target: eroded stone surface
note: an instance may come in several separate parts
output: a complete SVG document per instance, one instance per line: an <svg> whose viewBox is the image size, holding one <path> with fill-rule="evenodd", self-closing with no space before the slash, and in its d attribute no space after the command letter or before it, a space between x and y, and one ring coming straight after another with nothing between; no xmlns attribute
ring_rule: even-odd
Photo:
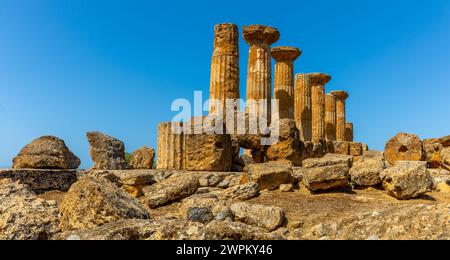
<svg viewBox="0 0 450 260"><path fill-rule="evenodd" d="M94 161L93 169L104 170L114 170L129 169L128 165L125 160L125 147L123 142L117 139L100 132L88 132L87 135L88 140L91 146L90 152L92 160Z"/></svg>
<svg viewBox="0 0 450 260"><path fill-rule="evenodd" d="M150 148L146 146L144 146L135 151L130 155L130 159L129 164L130 165L132 169L152 169L155 155L155 150Z"/></svg>
<svg viewBox="0 0 450 260"><path fill-rule="evenodd" d="M256 204L244 203L235 203L230 207L235 217L235 220L251 225L264 228L270 231L275 230L283 225L285 221L285 214L283 209L275 207L270 207Z"/></svg>
<svg viewBox="0 0 450 260"><path fill-rule="evenodd" d="M392 166L398 161L419 161L424 159L424 155L423 150L422 143L417 135L402 133L398 133L397 135L388 141L385 147L385 158Z"/></svg>

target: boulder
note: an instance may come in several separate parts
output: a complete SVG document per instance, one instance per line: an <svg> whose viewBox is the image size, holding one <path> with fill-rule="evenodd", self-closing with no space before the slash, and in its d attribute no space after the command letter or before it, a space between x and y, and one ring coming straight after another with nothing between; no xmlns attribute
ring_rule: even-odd
<svg viewBox="0 0 450 260"><path fill-rule="evenodd" d="M354 162L352 167L349 172L351 177L351 181L354 187L372 187L377 186L381 183L380 174L386 167L383 152L373 151L364 153L357 162Z"/></svg>
<svg viewBox="0 0 450 260"><path fill-rule="evenodd" d="M438 140L440 139L425 139L427 140L423 140L423 148L426 160L429 168L439 168L443 166L440 154L441 150L445 148L444 147Z"/></svg>
<svg viewBox="0 0 450 260"><path fill-rule="evenodd" d="M410 134L404 133L399 133L387 142L384 153L385 154L385 158L392 166L398 161L419 161L424 159L424 154L423 149L422 142L417 135Z"/></svg>
<svg viewBox="0 0 450 260"><path fill-rule="evenodd" d="M285 213L282 208L266 206L261 205L242 202L231 205L230 209L233 213L236 221L242 222L249 225L253 225L259 227L267 229L269 231L273 231L285 224L286 220Z"/></svg>
<svg viewBox="0 0 450 260"><path fill-rule="evenodd" d="M253 198L259 195L259 191L258 184L254 182L248 182L248 183L232 186L220 192L219 196L221 200L248 200Z"/></svg>
<svg viewBox="0 0 450 260"><path fill-rule="evenodd" d="M225 201L224 201L217 203L214 207L212 211L214 218L217 221L234 221L234 216L230 208Z"/></svg>
<svg viewBox="0 0 450 260"><path fill-rule="evenodd" d="M288 161L275 161L271 162L258 164L252 164L245 168L249 174L251 181L256 182L260 191L265 189L272 190L278 189L281 184L286 184L293 183L294 180L292 176L292 164Z"/></svg>
<svg viewBox="0 0 450 260"><path fill-rule="evenodd" d="M350 145L349 152L351 156L361 156L363 153L363 144L361 143L356 143L352 142L348 145Z"/></svg>
<svg viewBox="0 0 450 260"><path fill-rule="evenodd" d="M199 184L198 177L191 175L180 175L176 176L173 176L160 182L150 186L143 188L143 192L145 196L144 203L148 205L151 209L157 208L164 205L187 197L195 193L199 189Z"/></svg>
<svg viewBox="0 0 450 260"><path fill-rule="evenodd" d="M310 168L328 166L342 164L348 166L346 167L351 167L353 163L353 157L348 155L338 154L326 154L324 157L320 158L313 158L307 159L303 161L303 168Z"/></svg>
<svg viewBox="0 0 450 260"><path fill-rule="evenodd" d="M294 166L301 166L303 157L304 148L303 144L299 139L299 131L296 126L295 120L291 119L280 119L277 127L271 126L271 134L278 134L278 142L267 148L266 154L267 158L271 161L287 160L291 162Z"/></svg>
<svg viewBox="0 0 450 260"><path fill-rule="evenodd" d="M294 191L294 185L292 184L281 184L279 188L281 192L290 192Z"/></svg>
<svg viewBox="0 0 450 260"><path fill-rule="evenodd" d="M203 228L202 233L202 239L207 240L242 240L246 241L257 240L281 240L284 238L279 235L270 233L266 230L262 228L251 226L243 223L226 221L212 221Z"/></svg>
<svg viewBox="0 0 450 260"><path fill-rule="evenodd" d="M109 136L105 134L98 132L88 132L87 137L91 147L90 151L91 157L94 163L93 169L98 170L119 170L128 169L129 167L125 159L125 147L123 142L115 138Z"/></svg>
<svg viewBox="0 0 450 260"><path fill-rule="evenodd" d="M146 220L142 219L134 219L118 220L90 230L80 230L62 233L59 237L60 240L196 240L201 239L201 231L204 226L200 223L177 219L163 218Z"/></svg>
<svg viewBox="0 0 450 260"><path fill-rule="evenodd" d="M303 177L303 182L307 189L308 189L312 192L326 191L346 188L349 183L349 166L345 164L336 164L334 165L324 166L318 167L308 168L304 170Z"/></svg>
<svg viewBox="0 0 450 260"><path fill-rule="evenodd" d="M440 157L442 161L442 165L445 169L450 170L450 147L448 147L443 149L442 149L440 153Z"/></svg>
<svg viewBox="0 0 450 260"><path fill-rule="evenodd" d="M208 133L207 125L202 123L196 122L192 118L191 123L191 133L184 133L184 147L185 165L184 169L190 171L228 171L231 169L233 156L233 150L232 141L230 135L224 134ZM196 134L196 129L199 128L203 130L201 134Z"/></svg>
<svg viewBox="0 0 450 260"><path fill-rule="evenodd" d="M28 185L31 190L36 193L41 193L52 190L67 191L71 186L71 185L77 181L77 170L61 169L62 170L49 169L5 169L0 171L0 179L8 178L15 181L19 181L23 184Z"/></svg>
<svg viewBox="0 0 450 260"><path fill-rule="evenodd" d="M431 190L433 186L433 181L427 169L427 162L411 161L398 161L396 165L385 170L380 175L384 189L392 196L402 200L415 198L420 196Z"/></svg>
<svg viewBox="0 0 450 260"><path fill-rule="evenodd" d="M327 154L329 149L327 140L320 140L319 142L315 143L314 143L310 141L306 141L303 143L304 149L304 154L303 159L310 158L320 158Z"/></svg>
<svg viewBox="0 0 450 260"><path fill-rule="evenodd" d="M2 179L0 182L0 240L44 240L51 239L60 231L59 226L58 210L57 203L53 201L46 201L37 197L29 190L27 186L9 179Z"/></svg>
<svg viewBox="0 0 450 260"><path fill-rule="evenodd" d="M133 218L146 219L150 217L146 209L141 205L137 199L133 198L108 180L102 178L84 177L72 185L61 204L60 208L61 212L61 230L68 231L80 229L90 229L112 222L123 219L131 219Z"/></svg>
<svg viewBox="0 0 450 260"><path fill-rule="evenodd" d="M192 196L183 200L179 210L179 212L182 218L191 221L203 223L207 223L213 220L214 217L213 210L215 206L219 201L216 195L209 194L198 195Z"/></svg>
<svg viewBox="0 0 450 260"><path fill-rule="evenodd" d="M333 144L333 150L335 154L339 154L348 155L350 154L350 142L342 141L334 141Z"/></svg>
<svg viewBox="0 0 450 260"><path fill-rule="evenodd" d="M134 169L152 169L155 155L155 150L150 148L146 146L144 146L133 152L130 156L129 162L129 166Z"/></svg>
<svg viewBox="0 0 450 260"><path fill-rule="evenodd" d="M80 164L80 159L71 152L62 139L52 136L44 136L37 139L25 146L13 160L13 168L16 169L77 169Z"/></svg>

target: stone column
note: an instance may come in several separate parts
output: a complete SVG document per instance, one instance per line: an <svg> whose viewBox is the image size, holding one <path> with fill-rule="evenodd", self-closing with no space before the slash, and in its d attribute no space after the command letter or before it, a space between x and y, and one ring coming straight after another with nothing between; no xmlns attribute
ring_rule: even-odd
<svg viewBox="0 0 450 260"><path fill-rule="evenodd" d="M319 143L320 141L325 139L325 84L329 82L332 78L328 75L323 73L314 73L310 75L311 85L312 107L312 143Z"/></svg>
<svg viewBox="0 0 450 260"><path fill-rule="evenodd" d="M345 127L345 141L352 142L354 142L354 134L353 123L349 122L346 122Z"/></svg>
<svg viewBox="0 0 450 260"><path fill-rule="evenodd" d="M280 34L278 30L274 28L260 25L252 25L243 27L243 35L246 42L250 45L248 62L247 81L247 104L246 111L264 117L270 121L271 117L271 103L272 95L271 72L271 52L270 54L271 45L279 40ZM263 102L267 108L260 114L258 103L254 102Z"/></svg>
<svg viewBox="0 0 450 260"><path fill-rule="evenodd" d="M336 141L336 98L335 96L330 94L326 94L325 97L325 127L326 139L329 141Z"/></svg>
<svg viewBox="0 0 450 260"><path fill-rule="evenodd" d="M311 90L311 86L310 81L309 74L297 74L295 79L294 100L294 109L295 119L297 127L300 131L300 140L305 141L311 141L312 137L312 115Z"/></svg>
<svg viewBox="0 0 450 260"><path fill-rule="evenodd" d="M179 134L172 132L172 122L168 122L159 124L158 129L158 144L157 169L184 169L184 133Z"/></svg>
<svg viewBox="0 0 450 260"><path fill-rule="evenodd" d="M329 93L333 95L336 97L336 135L337 141L345 141L345 134L346 112L346 100L349 96L347 92L343 91L333 91Z"/></svg>
<svg viewBox="0 0 450 260"><path fill-rule="evenodd" d="M275 104L274 109L274 113L279 113L279 119L294 119L294 61L301 55L301 51L297 48L293 47L276 47L271 50L272 57L276 60L275 69L274 89L274 93L275 99L278 99L278 107L276 102Z"/></svg>
<svg viewBox="0 0 450 260"><path fill-rule="evenodd" d="M225 111L225 100L229 99L236 100L240 98L239 91L239 48L238 44L239 38L238 28L235 24L219 24L215 26L215 33L214 48L211 66L210 91L210 100L216 100L221 102L223 114ZM214 107L214 103L210 102L210 113L216 113L219 109Z"/></svg>

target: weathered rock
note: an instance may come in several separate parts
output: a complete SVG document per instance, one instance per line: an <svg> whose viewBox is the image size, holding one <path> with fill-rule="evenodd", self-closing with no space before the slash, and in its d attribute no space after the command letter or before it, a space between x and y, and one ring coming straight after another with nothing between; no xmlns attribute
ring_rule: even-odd
<svg viewBox="0 0 450 260"><path fill-rule="evenodd" d="M294 185L292 184L281 184L279 188L281 192L292 192L294 189Z"/></svg>
<svg viewBox="0 0 450 260"><path fill-rule="evenodd" d="M115 138L109 136L105 134L98 132L88 132L87 135L88 140L91 146L90 152L92 160L94 161L93 169L98 170L120 170L129 168L125 160L125 147L123 142Z"/></svg>
<svg viewBox="0 0 450 260"><path fill-rule="evenodd" d="M367 144L363 144L363 152L369 151L369 146Z"/></svg>
<svg viewBox="0 0 450 260"><path fill-rule="evenodd" d="M200 187L217 187L226 177L231 176L237 175L237 173L225 172L202 172L197 174L197 175L199 179L199 183Z"/></svg>
<svg viewBox="0 0 450 260"><path fill-rule="evenodd" d="M255 204L246 203L242 202L231 205L230 209L233 213L236 221L242 222L246 224L264 228L270 231L275 230L280 227L285 223L286 219L284 210L280 208L276 207L272 207Z"/></svg>
<svg viewBox="0 0 450 260"><path fill-rule="evenodd" d="M77 179L77 170L56 170L34 169L6 169L4 170L0 170L0 179L8 178L15 181L19 181L23 184L28 185L31 190L37 193L42 193L47 191L54 190L67 191L73 183L75 183Z"/></svg>
<svg viewBox="0 0 450 260"><path fill-rule="evenodd" d="M351 142L350 145L350 155L355 156L361 156L363 153L363 147L362 143L357 143Z"/></svg>
<svg viewBox="0 0 450 260"><path fill-rule="evenodd" d="M145 187L143 190L145 196L144 201L150 208L156 208L164 205L184 198L189 196L193 194L197 191L199 187L199 183L198 178L192 175L178 175L180 176L171 177L151 186Z"/></svg>
<svg viewBox="0 0 450 260"><path fill-rule="evenodd" d="M440 143L439 143L438 139L425 139L427 140L423 140L423 148L426 160L428 163L428 167L431 168L439 168L443 166L442 161L440 155L441 150L444 148L442 144Z"/></svg>
<svg viewBox="0 0 450 260"><path fill-rule="evenodd" d="M145 219L150 217L148 212L136 199L131 197L125 192L109 181L102 178L84 177L75 183L69 190L61 204L61 230L66 231L81 229L90 229L112 222L123 219L129 219L136 218Z"/></svg>
<svg viewBox="0 0 450 260"><path fill-rule="evenodd" d="M348 165L342 164L334 164L336 165L324 166L320 167L308 168L304 171L303 180L304 185L311 191L314 192L325 191L345 188L348 186L349 180L349 169Z"/></svg>
<svg viewBox="0 0 450 260"><path fill-rule="evenodd" d="M310 168L328 166L342 164L348 166L346 167L351 167L353 162L353 157L348 155L336 154L327 154L322 158L313 158L307 159L303 161L303 167L306 168Z"/></svg>
<svg viewBox="0 0 450 260"><path fill-rule="evenodd" d="M248 182L248 183L232 186L229 188L222 191L219 195L221 200L248 200L255 197L259 195L259 191L258 184L254 182Z"/></svg>
<svg viewBox="0 0 450 260"><path fill-rule="evenodd" d="M259 190L269 189L270 190L278 189L281 184L286 184L293 183L292 170L292 164L287 161L276 161L272 162L257 164L252 164L247 167L248 172L252 181L257 183Z"/></svg>
<svg viewBox="0 0 450 260"><path fill-rule="evenodd" d="M450 147L448 147L443 149L442 149L440 153L440 157L442 161L442 165L445 169L450 170Z"/></svg>
<svg viewBox="0 0 450 260"><path fill-rule="evenodd" d="M301 166L303 157L304 148L303 144L299 139L299 131L296 126L295 119L280 119L279 121L278 128L273 126L271 128L271 134L279 134L278 142L267 149L266 155L269 160L273 161L286 160L290 161L293 165L297 166Z"/></svg>
<svg viewBox="0 0 450 260"><path fill-rule="evenodd" d="M216 186L219 188L225 189L230 187L242 184L242 182L241 184L243 174L234 174L227 176Z"/></svg>
<svg viewBox="0 0 450 260"><path fill-rule="evenodd" d="M227 204L226 202L221 202L214 206L214 207L212 211L214 218L217 221L234 221L234 216L230 208Z"/></svg>
<svg viewBox="0 0 450 260"><path fill-rule="evenodd" d="M253 240L281 240L284 238L275 234L269 233L264 229L237 222L221 221L211 221L203 230L202 239L209 240L244 240L248 241Z"/></svg>
<svg viewBox="0 0 450 260"><path fill-rule="evenodd" d="M130 155L130 159L129 164L133 169L152 169L155 155L155 150L150 148L146 146L144 146L135 151Z"/></svg>
<svg viewBox="0 0 450 260"><path fill-rule="evenodd" d="M370 152L365 152L363 156L356 162L355 161L353 165L349 172L351 177L352 184L356 187L370 187L377 186L381 183L380 174L386 167L383 152L372 151Z"/></svg>
<svg viewBox="0 0 450 260"><path fill-rule="evenodd" d="M385 170L380 175L380 177L383 182L383 186L389 194L399 199L410 199L418 197L426 193L432 188L433 182L431 177L427 170L427 166L426 162L408 161L398 161L396 165Z"/></svg>
<svg viewBox="0 0 450 260"><path fill-rule="evenodd" d="M9 179L2 179L0 182L0 240L43 240L50 239L60 231L59 227L58 208L56 202L46 201L37 197L29 190L27 186Z"/></svg>
<svg viewBox="0 0 450 260"><path fill-rule="evenodd" d="M52 136L44 136L34 140L32 143L25 146L13 160L13 168L16 169L77 169L80 164L80 159L71 152L62 139Z"/></svg>
<svg viewBox="0 0 450 260"><path fill-rule="evenodd" d="M198 195L187 198L182 201L179 212L182 217L187 220L197 222L203 223L207 223L213 220L214 216L213 212L214 206L220 201L215 195L205 194L203 195Z"/></svg>
<svg viewBox="0 0 450 260"><path fill-rule="evenodd" d="M385 158L392 166L398 161L419 161L424 159L424 155L422 143L418 136L410 134L402 133L398 133L397 135L388 141L385 147Z"/></svg>
<svg viewBox="0 0 450 260"><path fill-rule="evenodd" d="M133 219L121 220L103 225L90 230L81 230L64 233L60 235L59 239L66 240L196 240L201 239L201 231L203 227L202 223L191 222L178 219L160 218L151 220Z"/></svg>
<svg viewBox="0 0 450 260"><path fill-rule="evenodd" d="M337 142L333 142L333 149L334 153L339 154L349 155L350 153L350 143L345 141L335 141Z"/></svg>

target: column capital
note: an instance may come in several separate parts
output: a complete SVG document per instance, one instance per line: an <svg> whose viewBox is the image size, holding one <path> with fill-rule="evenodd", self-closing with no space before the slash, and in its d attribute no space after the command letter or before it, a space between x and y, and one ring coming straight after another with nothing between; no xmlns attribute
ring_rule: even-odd
<svg viewBox="0 0 450 260"><path fill-rule="evenodd" d="M248 26L244 26L243 29L243 36L246 42L250 45L252 45L262 43L269 45L271 45L279 40L280 36L280 35L279 31L275 28L269 26L259 25L250 25Z"/></svg>
<svg viewBox="0 0 450 260"><path fill-rule="evenodd" d="M279 46L272 48L271 53L272 57L277 61L295 61L297 58L301 56L302 52L301 50L295 47L282 46Z"/></svg>
<svg viewBox="0 0 450 260"><path fill-rule="evenodd" d="M324 85L330 81L331 80L331 76L325 73L310 73L309 76L310 80L312 85L318 85L316 84Z"/></svg>
<svg viewBox="0 0 450 260"><path fill-rule="evenodd" d="M328 94L334 95L337 99L343 100L345 101L349 96L349 95L346 91L338 90L336 91L332 91Z"/></svg>

